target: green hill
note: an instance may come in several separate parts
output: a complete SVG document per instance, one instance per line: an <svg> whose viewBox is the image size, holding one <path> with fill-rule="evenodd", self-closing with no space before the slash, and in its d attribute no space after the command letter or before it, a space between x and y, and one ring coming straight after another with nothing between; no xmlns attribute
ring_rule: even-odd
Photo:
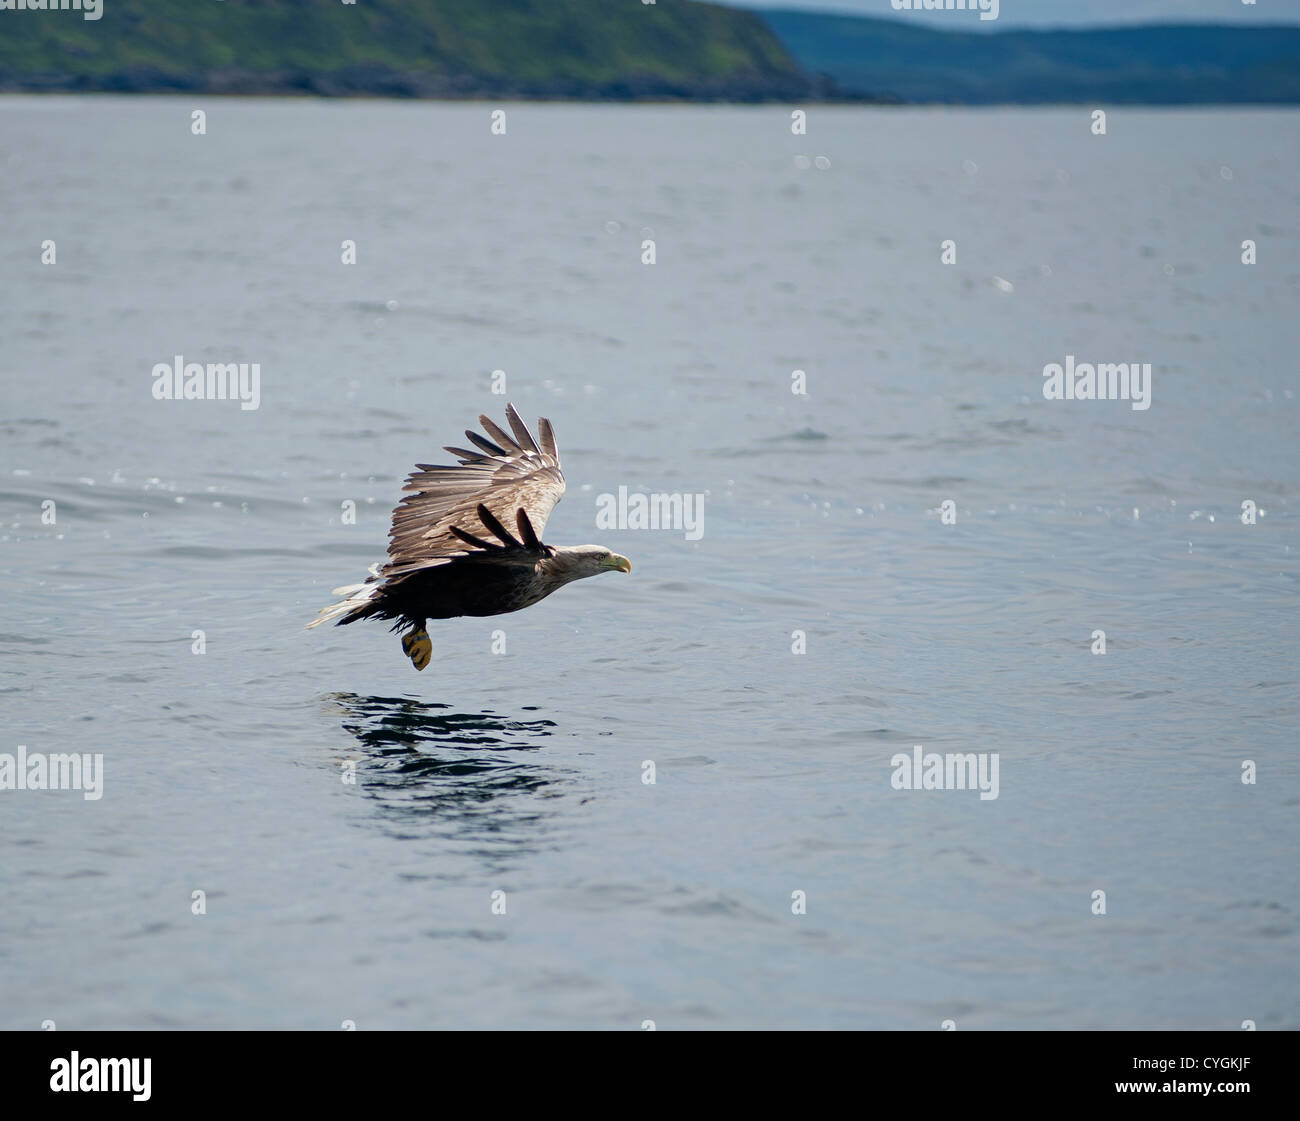
<svg viewBox="0 0 1300 1121"><path fill-rule="evenodd" d="M0 11L0 89L229 92L432 97L472 96L778 99L805 96L813 85L770 29L753 13L711 4L666 0L647 5L631 0L360 0L355 5L328 0L105 0L99 20L88 21L77 11Z"/></svg>

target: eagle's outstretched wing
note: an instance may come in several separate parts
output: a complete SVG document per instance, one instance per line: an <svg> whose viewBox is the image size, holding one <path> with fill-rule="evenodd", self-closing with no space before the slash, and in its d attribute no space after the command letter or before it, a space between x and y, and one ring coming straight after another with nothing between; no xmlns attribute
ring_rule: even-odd
<svg viewBox="0 0 1300 1121"><path fill-rule="evenodd" d="M485 415L478 416L487 437L466 429L466 436L477 450L443 448L460 459L457 466L418 465L402 489L410 492L395 508L389 536L389 562L379 570L380 577L391 580L480 551L513 547L538 549L547 518L564 493L565 484L551 423L545 417L538 420L539 439L535 439L512 405L507 405L507 418L513 438Z"/></svg>

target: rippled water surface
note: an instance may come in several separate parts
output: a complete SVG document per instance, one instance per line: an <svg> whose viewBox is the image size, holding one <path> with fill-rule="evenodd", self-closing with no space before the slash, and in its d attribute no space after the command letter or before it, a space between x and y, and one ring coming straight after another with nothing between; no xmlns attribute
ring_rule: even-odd
<svg viewBox="0 0 1300 1121"><path fill-rule="evenodd" d="M791 135L788 108L509 106L506 136L489 134L489 105L10 97L0 100L0 178L4 191L0 454L0 751L103 753L104 794L0 789L0 1027L382 1027L815 1028L1102 1028L1297 1026L1297 591L1298 117L1285 112L1117 112L1098 138L1084 110L969 112L812 108L807 136ZM433 624L434 663L417 675L382 625L304 631L315 611L383 554L389 510L412 463L436 461L480 411L502 414L494 369L523 413L554 421L570 488L545 532L552 543L603 542L634 562L516 615ZM1065 359L1153 364L1152 405L1043 400L1042 368ZM151 368L174 358L260 363L261 405L153 399ZM618 490L704 494L704 535L596 528L596 497ZM998 754L1000 792L894 790L891 758L913 750Z"/></svg>

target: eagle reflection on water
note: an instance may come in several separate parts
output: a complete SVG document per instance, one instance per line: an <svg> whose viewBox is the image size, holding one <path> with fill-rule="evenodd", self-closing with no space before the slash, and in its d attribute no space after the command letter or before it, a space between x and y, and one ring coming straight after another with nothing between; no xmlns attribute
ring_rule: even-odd
<svg viewBox="0 0 1300 1121"><path fill-rule="evenodd" d="M513 837L513 847L527 836L535 841L553 812L538 800L563 795L569 774L533 756L557 726L552 720L510 718L490 711L470 714L451 711L451 706L404 697L392 698L333 692L323 697L361 748L361 759L348 754L338 762L355 761L355 789L377 802L387 824L400 826L400 837L440 836L459 842L481 840L493 848Z"/></svg>

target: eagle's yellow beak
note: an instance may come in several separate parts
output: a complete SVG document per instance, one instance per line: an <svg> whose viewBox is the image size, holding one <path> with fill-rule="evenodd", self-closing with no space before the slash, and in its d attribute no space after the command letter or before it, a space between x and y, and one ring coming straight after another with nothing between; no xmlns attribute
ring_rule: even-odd
<svg viewBox="0 0 1300 1121"><path fill-rule="evenodd" d="M607 568L625 573L631 573L631 564L627 557L615 554L612 554L603 561L603 566Z"/></svg>

